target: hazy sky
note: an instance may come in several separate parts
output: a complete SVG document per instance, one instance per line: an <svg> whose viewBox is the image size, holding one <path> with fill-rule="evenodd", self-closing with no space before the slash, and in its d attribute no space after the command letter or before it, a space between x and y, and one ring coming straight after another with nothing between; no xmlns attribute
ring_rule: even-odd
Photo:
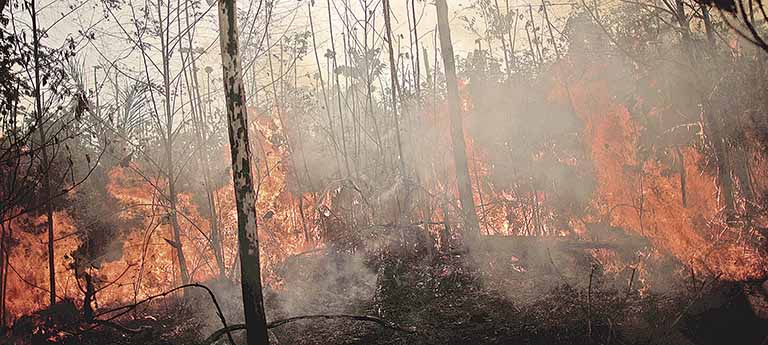
<svg viewBox="0 0 768 345"><path fill-rule="evenodd" d="M87 0L70 15L61 21L62 14L70 11L69 6L78 2L74 0L44 0L38 5L44 26L57 22L50 34L49 42L56 42L68 36L77 36L80 29L93 27L97 37L92 42L81 45L82 49L80 56L86 66L103 65L114 62L140 69L142 65L139 52L134 51L128 56L130 44L125 41L125 35L109 13L104 12L100 0ZM475 0L448 0L451 25L456 54L465 56L467 52L475 48L478 35L468 30L462 17L477 18L476 24L481 34L485 27L483 20L471 6ZM284 33L293 33L309 30L307 0L275 0L274 20L271 26L272 37L278 38ZM220 68L216 66L219 59L217 24L217 13L215 5L201 21L195 34L195 44L201 48L211 47L197 66L213 66L216 74L220 73ZM427 47L431 61L434 57L435 9L433 2L416 0L416 13L421 47ZM321 59L326 49L330 49L327 5L325 0L315 0L312 12L318 47ZM391 1L394 15L392 25L395 36L402 35L400 43L404 52L408 50L409 44L407 5L411 1L403 0ZM359 20L363 18L361 7L363 0L331 0L337 52L342 49L340 34L343 28L339 14L343 12L344 4L348 3ZM567 1L551 3L549 13L558 30L562 29L565 23L564 15L572 8ZM311 51L303 61L296 62L301 75L303 70L311 72L317 68ZM381 0L368 0L370 7L375 6L377 28L383 27ZM130 12L124 7L116 16L127 30L131 29ZM539 11L542 2L532 0L534 20L540 26L544 25L543 15ZM509 9L527 11L529 2L525 0L509 0ZM523 19L518 26L517 48L523 47L525 32ZM259 2L238 1L239 10L246 12L250 6L254 10ZM259 73L259 78L267 78L265 65L255 67ZM498 55L501 43L494 39L491 43ZM506 0L497 0L503 11L506 7ZM201 0L201 8L207 8L209 4ZM89 75L86 80L92 81L91 70L88 66ZM133 0L138 7L144 0ZM487 48L488 41L482 41L483 48ZM242 40L247 34L241 33ZM386 60L382 54L382 61Z"/></svg>

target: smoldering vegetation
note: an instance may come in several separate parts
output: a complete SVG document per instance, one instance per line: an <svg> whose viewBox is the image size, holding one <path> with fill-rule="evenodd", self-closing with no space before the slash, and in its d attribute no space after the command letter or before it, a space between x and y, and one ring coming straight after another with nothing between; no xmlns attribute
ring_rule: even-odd
<svg viewBox="0 0 768 345"><path fill-rule="evenodd" d="M416 0L392 4L392 14L373 2L241 2L239 15L254 183L264 303L271 344L764 344L768 338L767 191L766 50L760 39L767 28L762 4L694 1L535 3L481 0L449 5L456 67L447 67L433 3ZM227 115L214 30L216 2L68 2L70 14L105 14L105 20L72 33L62 46L52 29L60 23L28 9L46 5L14 0L0 5L2 98L0 145L0 283L0 344L210 344L245 343L236 200L233 191ZM18 28L34 20L52 33L38 37ZM469 214L461 196L461 181L468 183L474 207ZM458 97L448 97L452 72L457 76ZM457 103L461 124L450 116Z"/></svg>

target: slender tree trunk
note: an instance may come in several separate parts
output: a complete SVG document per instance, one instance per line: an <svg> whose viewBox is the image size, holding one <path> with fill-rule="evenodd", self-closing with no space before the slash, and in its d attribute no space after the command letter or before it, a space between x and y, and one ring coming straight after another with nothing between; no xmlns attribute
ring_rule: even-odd
<svg viewBox="0 0 768 345"><path fill-rule="evenodd" d="M735 211L734 188L728 156L728 148L723 136L723 131L721 121L713 112L714 108L711 103L707 101L705 95L700 95L702 99L702 111L704 126L704 131L711 142L716 156L716 161L718 182L720 186L725 208L726 217L730 220ZM689 24L685 11L685 5L682 0L676 0L676 17L682 33L682 44L685 52L691 61L697 61L697 55L694 50Z"/></svg>
<svg viewBox="0 0 768 345"><path fill-rule="evenodd" d="M205 116L203 109L204 107L198 91L197 82L196 70L193 62L193 78L194 88L190 87L191 97L197 97L190 100L191 105L196 103L198 106L191 106L192 112L193 126L195 129L195 137L198 153L198 158L203 174L203 186L205 190L208 209L208 219L210 230L210 246L213 252L221 278L225 278L225 267L218 223L218 219L216 201L216 192L212 185L210 169L210 158L206 150L206 137L204 120Z"/></svg>
<svg viewBox="0 0 768 345"><path fill-rule="evenodd" d="M243 85L237 21L237 8L235 0L219 0L219 32L227 113L234 186L238 223L238 239L240 259L242 292L248 345L269 345L262 291L256 211L255 207L256 197L251 169L252 156L250 149L245 94Z"/></svg>
<svg viewBox="0 0 768 345"><path fill-rule="evenodd" d="M0 283L0 290L2 293L2 301L0 301L0 307L2 311L2 325L6 324L8 320L7 305L7 294L8 270L10 266L10 248L8 248L8 243L12 242L13 236L13 230L9 223L5 240L4 253L4 259L2 263L1 263L4 274Z"/></svg>
<svg viewBox="0 0 768 345"><path fill-rule="evenodd" d="M530 4L528 5L529 11L529 15L531 26L531 30L533 34L533 42L536 48L536 51L534 51L538 54L538 58L541 65L545 61L543 60L543 56L540 48L538 36L532 12L532 5Z"/></svg>
<svg viewBox="0 0 768 345"><path fill-rule="evenodd" d="M189 277L180 234L181 228L178 220L177 209L178 199L175 180L173 150L173 132L172 128L173 124L173 118L170 100L171 93L169 76L170 72L168 68L169 62L164 57L164 63L165 74L164 78L165 94L165 108L167 119L166 124L167 128L166 137L166 177L168 180L168 188L170 207L170 218L174 245L177 256L182 284L187 284L189 281Z"/></svg>
<svg viewBox="0 0 768 345"><path fill-rule="evenodd" d="M448 106L451 124L451 135L453 148L455 168L460 199L463 212L465 225L464 232L467 239L471 240L479 236L479 223L473 198L471 180L470 180L463 126L461 117L460 98L457 82L456 70L450 30L448 19L448 9L446 0L436 0L437 14L441 51L445 68Z"/></svg>
<svg viewBox="0 0 768 345"><path fill-rule="evenodd" d="M284 120L283 111L284 102L282 101L283 97L277 98L277 80L275 80L275 76L272 59L269 29L267 28L265 37L267 46L268 64L273 92L275 95L275 106L272 108L276 110L278 119L286 138L290 165L289 170L295 177L298 190L298 204L300 216L306 242L309 243L309 234L304 212L303 207L303 198L304 190L303 185L299 176L297 165L294 156L294 146L288 135L289 131L287 122ZM283 72L280 72L279 76L283 76ZM280 69L282 70L282 60ZM281 84L284 85L281 78Z"/></svg>
<svg viewBox="0 0 768 345"><path fill-rule="evenodd" d="M541 223L541 220L539 208L539 203L538 192L534 181L531 177L531 184L532 198L533 208L534 230L536 236L543 236L543 227Z"/></svg>
<svg viewBox="0 0 768 345"><path fill-rule="evenodd" d="M538 65L539 64L533 44L533 42L530 36L529 25L526 24L525 27L528 43L530 52L534 65Z"/></svg>
<svg viewBox="0 0 768 345"><path fill-rule="evenodd" d="M0 223L0 330L5 329L6 310L5 308L6 296L4 287L4 283L6 274L6 269L5 265L6 259L6 229L5 223Z"/></svg>
<svg viewBox="0 0 768 345"><path fill-rule="evenodd" d="M174 159L173 154L174 133L173 129L174 119L174 113L171 101L172 96L171 83L171 73L170 66L171 48L169 47L171 26L171 4L169 0L167 3L167 16L163 15L161 7L158 4L157 11L157 15L159 26L160 48L162 63L162 69L165 122L165 136L164 140L165 158L165 174L168 181L168 187L169 217L173 239L173 246L176 253L179 264L180 277L182 284L187 284L189 280L189 276L180 235L181 231L177 213L178 196L176 188Z"/></svg>
<svg viewBox="0 0 768 345"><path fill-rule="evenodd" d="M506 40L504 36L504 31L499 30L498 34L501 41L504 57L506 72L507 78L509 79L511 74L510 67L510 61L508 53L508 49ZM496 8L497 16L500 21L502 17L501 15L500 6L499 8L498 0L493 0Z"/></svg>
<svg viewBox="0 0 768 345"><path fill-rule="evenodd" d="M307 4L309 21L313 47L313 50L316 62L319 79L323 96L323 101L325 106L325 110L329 124L330 137L333 145L339 173L343 172L342 167L341 159L339 156L339 146L336 139L334 127L325 84L323 77L321 66L319 58L313 22L312 11L312 2L307 1Z"/></svg>
<svg viewBox="0 0 768 345"><path fill-rule="evenodd" d="M426 83L427 87L431 87L432 83L432 72L430 69L430 62L427 49L426 47L422 47L423 57L424 57L425 75Z"/></svg>
<svg viewBox="0 0 768 345"><path fill-rule="evenodd" d="M346 172L344 176L349 177L351 173L346 142L346 133L342 103L342 97L341 86L339 82L339 73L337 73L338 66L337 61L337 54L335 48L335 42L333 30L333 23L331 13L331 4L330 0L327 0L327 11L329 23L330 37L332 55L330 58L332 59L332 63L334 79L337 91L337 102L340 125L341 144Z"/></svg>
<svg viewBox="0 0 768 345"><path fill-rule="evenodd" d="M43 116L43 110L41 88L41 72L39 46L40 45L37 21L36 0L30 0L30 12L32 24L33 38L34 76L35 119L37 123L40 140L42 158L41 167L43 174L43 196L45 200L46 221L48 236L48 244L49 288L50 306L56 303L55 258L54 246L53 201L51 197L50 164L47 139Z"/></svg>
<svg viewBox="0 0 768 345"><path fill-rule="evenodd" d="M702 14L703 21L705 25L705 30L707 38L709 44L711 49L715 47L716 43L714 32L714 27L711 18L708 5L702 2L698 5Z"/></svg>
<svg viewBox="0 0 768 345"><path fill-rule="evenodd" d="M206 195L206 199L208 206L208 219L210 230L210 246L215 258L220 278L224 279L226 275L225 266L221 244L216 207L216 193L212 185L210 169L210 158L205 144L207 136L205 122L206 110L202 99L197 71L198 71L194 54L195 50L193 44L193 30L188 30L186 37L189 49L188 58L192 67L191 78L188 78L186 71L184 71L185 79L190 97L190 107L192 115L192 125L195 136L195 140L197 155L203 176L203 183ZM189 2L185 2L184 8L187 28L191 28L192 23L190 21ZM180 32L184 31L180 26Z"/></svg>
<svg viewBox="0 0 768 345"><path fill-rule="evenodd" d="M420 63L419 40L418 34L416 10L415 6L416 0L411 0L411 12L413 19L413 32L415 48L414 53L415 62L414 66L415 70L415 83L417 100L421 103L421 86L420 82L421 80Z"/></svg>
<svg viewBox="0 0 768 345"><path fill-rule="evenodd" d="M685 208L687 207L687 181L686 183L687 178L686 174L685 157L683 152L679 145L678 147L677 145L676 150L680 160L679 165L679 169L681 188L681 199L682 207Z"/></svg>
<svg viewBox="0 0 768 345"><path fill-rule="evenodd" d="M542 5L543 11L545 15L545 19L548 27L548 30L556 56L559 61L560 58L560 54L558 46L553 33L552 24L550 20L548 15L547 6L545 0L542 0Z"/></svg>
<svg viewBox="0 0 768 345"><path fill-rule="evenodd" d="M384 143L383 138L376 114L374 111L373 100L372 70L369 57L369 26L375 27L375 11L369 11L369 5L368 0L363 0L364 23L363 28L363 51L365 74L366 92L365 107L368 117L372 123L377 143L377 148L384 170L388 170L389 164L383 147ZM374 180L379 169L374 170Z"/></svg>
<svg viewBox="0 0 768 345"><path fill-rule="evenodd" d="M389 0L383 0L383 11L388 48L390 67L391 84L392 104L393 116L396 134L396 143L398 151L400 167L400 172L401 176L405 177L406 173L405 163L403 153L397 106L399 93L401 98L402 96L399 91L396 62L394 58L394 54L392 42L392 38L390 12L391 10Z"/></svg>
<svg viewBox="0 0 768 345"><path fill-rule="evenodd" d="M675 15L677 21L679 25L680 31L682 35L682 39L683 47L685 51L691 58L695 58L693 49L692 44L690 28L689 22L686 15L685 10L685 5L683 0L676 0L675 2L676 6Z"/></svg>
<svg viewBox="0 0 768 345"><path fill-rule="evenodd" d="M507 33L508 39L510 43L510 60L512 67L516 68L516 64L515 51L516 46L517 26L519 21L516 15L511 18L514 22L514 28L510 28L510 23L507 23L507 29L508 27ZM510 14L509 0L505 0L506 18L509 18ZM512 31L514 32L514 36L512 35Z"/></svg>

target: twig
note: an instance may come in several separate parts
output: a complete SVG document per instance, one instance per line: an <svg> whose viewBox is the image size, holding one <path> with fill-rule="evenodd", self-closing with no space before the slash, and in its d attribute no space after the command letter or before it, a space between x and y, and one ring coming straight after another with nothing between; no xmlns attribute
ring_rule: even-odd
<svg viewBox="0 0 768 345"><path fill-rule="evenodd" d="M699 290L695 298L692 299L689 303L678 315L673 322L668 331L670 331L675 328L675 327L680 321L683 317L694 304L701 299L707 286L712 284L717 281L718 281L722 273L721 273L716 276L709 282L705 282Z"/></svg>
<svg viewBox="0 0 768 345"><path fill-rule="evenodd" d="M636 266L634 267L633 267L632 271L628 285L627 296L631 295L633 283L637 268L637 266Z"/></svg>
<svg viewBox="0 0 768 345"><path fill-rule="evenodd" d="M223 334L226 333L231 344L234 345L236 344L230 332L221 308L213 292L207 287L201 284L195 283L182 285L162 293L148 297L142 300L132 304L114 308L98 314L96 317L120 311L122 311L116 315L114 315L104 320L97 319L93 321L98 326L115 319L135 309L139 306L155 299L166 296L174 292L187 288L191 288L195 287L204 289L209 295L215 307L220 320L224 327L222 332L219 337ZM94 326L88 330L95 328Z"/></svg>
<svg viewBox="0 0 768 345"><path fill-rule="evenodd" d="M322 314L316 315L309 315L292 317L284 319L272 321L267 324L267 329L275 328L295 321L311 319L348 319L352 320L374 322L386 328L408 333L415 333L415 327L411 327L405 328L394 323L377 317L369 316L352 315L344 314L330 314L328 315ZM202 345L209 345L215 342L225 333L237 330L242 330L246 328L245 324L236 324L217 330L203 342Z"/></svg>
<svg viewBox="0 0 768 345"><path fill-rule="evenodd" d="M131 334L137 334L142 332L148 326L142 326L137 329L129 328L116 323L111 321L103 320L93 320L92 322L97 325L101 325L113 328L121 332Z"/></svg>
<svg viewBox="0 0 768 345"><path fill-rule="evenodd" d="M547 248L547 253L550 263L552 266L555 272L561 279L566 286L570 289L572 289L572 287L561 273L555 264L553 259L549 248Z"/></svg>

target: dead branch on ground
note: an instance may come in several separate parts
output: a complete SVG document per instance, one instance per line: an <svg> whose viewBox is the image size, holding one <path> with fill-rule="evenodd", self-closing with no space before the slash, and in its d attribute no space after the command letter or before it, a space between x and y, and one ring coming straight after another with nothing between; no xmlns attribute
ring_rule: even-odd
<svg viewBox="0 0 768 345"><path fill-rule="evenodd" d="M313 319L346 319L360 321L364 321L376 323L386 328L402 332L411 333L415 333L415 327L403 327L393 322L376 317L370 316L351 315L345 314L330 314L328 315L322 314L316 315L309 315L292 317L273 321L267 324L267 328L270 329L278 327L295 321ZM217 341L220 337L226 333L228 334L233 331L245 329L245 324L235 324L218 330L211 334L201 345L210 345Z"/></svg>

